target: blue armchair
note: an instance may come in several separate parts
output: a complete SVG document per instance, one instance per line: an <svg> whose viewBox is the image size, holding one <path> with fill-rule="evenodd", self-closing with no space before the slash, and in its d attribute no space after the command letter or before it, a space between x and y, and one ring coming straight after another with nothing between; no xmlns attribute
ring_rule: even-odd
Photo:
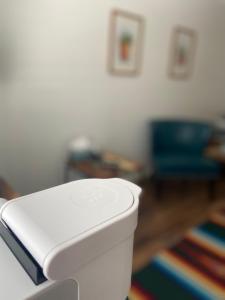
<svg viewBox="0 0 225 300"><path fill-rule="evenodd" d="M213 133L213 129L209 124L197 122L176 120L159 120L150 123L151 154L154 171L154 178L157 180L170 179L172 178L185 180L186 179L205 179L212 183L216 179L218 178L220 171L220 167L218 163L204 156L204 151Z"/></svg>

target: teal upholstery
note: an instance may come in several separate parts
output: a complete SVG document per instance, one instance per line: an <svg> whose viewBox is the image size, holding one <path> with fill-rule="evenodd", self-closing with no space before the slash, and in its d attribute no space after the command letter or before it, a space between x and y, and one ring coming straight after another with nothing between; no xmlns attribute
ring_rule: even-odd
<svg viewBox="0 0 225 300"><path fill-rule="evenodd" d="M220 167L218 163L204 156L204 151L212 135L213 131L212 127L208 124L198 122L174 120L161 120L150 123L150 129L152 149L151 148L152 161L154 166L155 176L159 178L166 177L188 178L199 177L205 178L210 180L218 177L220 171Z"/></svg>
<svg viewBox="0 0 225 300"><path fill-rule="evenodd" d="M194 177L200 176L205 177L214 176L218 174L218 164L211 160L202 157L192 156L193 157L177 155L176 156L172 155L167 156L163 155L155 158L155 165L156 169L160 174L158 175L167 176L173 175L177 177L187 176L190 175Z"/></svg>

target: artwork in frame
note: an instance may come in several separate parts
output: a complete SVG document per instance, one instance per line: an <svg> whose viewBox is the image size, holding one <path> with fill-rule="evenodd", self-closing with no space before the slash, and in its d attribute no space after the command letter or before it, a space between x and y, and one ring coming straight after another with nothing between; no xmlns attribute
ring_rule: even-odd
<svg viewBox="0 0 225 300"><path fill-rule="evenodd" d="M194 63L197 45L197 35L196 31L182 26L177 26L174 30L172 36L171 54L169 66L169 76L175 79L186 79L190 78L193 72Z"/></svg>
<svg viewBox="0 0 225 300"><path fill-rule="evenodd" d="M144 19L140 16L132 13L119 10L114 10L111 15L110 25L109 48L109 59L108 66L111 73L118 75L125 75L129 76L136 75L140 72L141 68L143 45L144 23Z"/></svg>

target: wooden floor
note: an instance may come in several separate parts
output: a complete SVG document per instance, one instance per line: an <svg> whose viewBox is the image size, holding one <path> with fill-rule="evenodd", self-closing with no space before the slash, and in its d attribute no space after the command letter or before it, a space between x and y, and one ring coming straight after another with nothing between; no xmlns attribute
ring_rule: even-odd
<svg viewBox="0 0 225 300"><path fill-rule="evenodd" d="M147 180L141 183L143 189L143 193L141 199L139 214L139 223L136 232L135 239L134 252L133 271L136 272L149 263L153 256L161 250L174 244L181 239L188 230L197 225L205 221L213 211L218 209L225 204L225 179L216 184L216 191L214 200L210 199L208 192L207 184L202 182L182 183L175 182L171 183L166 183L163 189L163 195L160 200L155 198L151 182Z"/></svg>

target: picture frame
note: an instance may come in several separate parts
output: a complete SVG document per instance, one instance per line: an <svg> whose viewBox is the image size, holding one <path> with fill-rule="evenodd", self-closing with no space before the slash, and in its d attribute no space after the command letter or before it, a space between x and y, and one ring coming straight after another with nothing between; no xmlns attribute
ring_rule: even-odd
<svg viewBox="0 0 225 300"><path fill-rule="evenodd" d="M182 26L176 26L173 31L172 34L171 49L169 65L169 76L174 79L186 79L190 78L193 73L195 59L197 47L197 39L198 41L197 33L195 30Z"/></svg>
<svg viewBox="0 0 225 300"><path fill-rule="evenodd" d="M141 69L143 52L144 18L136 14L121 10L116 9L112 11L110 19L109 49L108 68L110 73L115 75L134 76L139 74Z"/></svg>

